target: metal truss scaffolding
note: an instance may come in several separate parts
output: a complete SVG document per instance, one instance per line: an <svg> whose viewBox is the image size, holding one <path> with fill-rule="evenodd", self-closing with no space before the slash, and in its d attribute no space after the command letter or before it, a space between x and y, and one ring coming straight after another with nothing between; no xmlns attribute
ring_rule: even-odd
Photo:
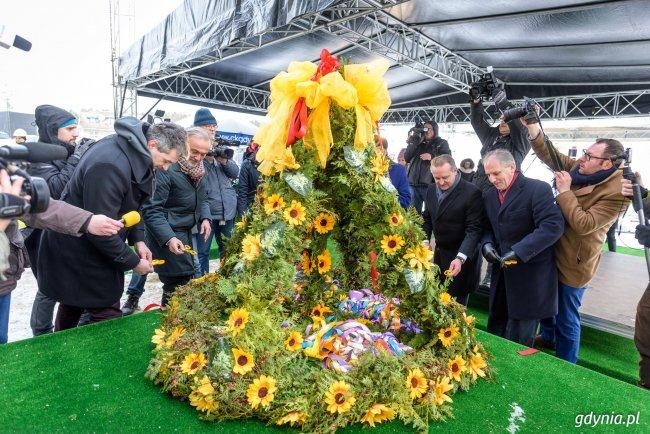
<svg viewBox="0 0 650 434"><path fill-rule="evenodd" d="M596 118L626 117L635 116L650 116L650 89L632 91L540 98L535 100L542 108L541 116L543 119ZM469 104L460 104L389 109L382 119L382 123L389 124L396 124L411 123L419 119L433 119L440 123L466 123L470 121L470 111ZM491 117L495 110L486 110L487 117ZM512 101L516 104L522 101Z"/></svg>

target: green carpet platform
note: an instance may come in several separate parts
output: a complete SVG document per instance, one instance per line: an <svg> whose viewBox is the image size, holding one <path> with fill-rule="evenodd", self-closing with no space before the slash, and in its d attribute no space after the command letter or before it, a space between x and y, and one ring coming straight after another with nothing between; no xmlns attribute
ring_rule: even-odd
<svg viewBox="0 0 650 434"><path fill-rule="evenodd" d="M55 334L18 342L0 347L0 398L0 432L142 432L146 431L179 432L290 432L288 428L268 427L257 421L213 423L202 422L193 408L164 394L144 377L152 346L149 341L160 317L154 311ZM642 389L579 366L574 366L543 353L523 357L517 353L523 347L478 330L481 340L494 358L490 361L497 371L494 381L481 381L468 392L454 394L454 418L445 423L431 424L430 432L505 432L510 428L510 432L587 432L650 432L650 394ZM596 416L621 414L624 424L630 414L632 426L599 425L576 427L576 417L590 414ZM379 425L375 432L412 432L410 428L396 421ZM371 432L358 425L342 432Z"/></svg>

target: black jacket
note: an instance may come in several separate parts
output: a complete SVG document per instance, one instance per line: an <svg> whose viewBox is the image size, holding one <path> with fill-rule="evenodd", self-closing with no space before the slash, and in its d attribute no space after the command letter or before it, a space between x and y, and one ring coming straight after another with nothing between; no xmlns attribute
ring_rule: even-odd
<svg viewBox="0 0 650 434"><path fill-rule="evenodd" d="M512 319L528 320L548 318L557 314L558 306L558 278L554 255L554 246L564 232L564 218L554 199L550 185L541 181L527 178L520 174L507 194L503 206L499 202L497 190L493 187L483 194L486 218L482 243L491 241L501 256L513 250L520 259L519 264L503 269L496 264L492 269L490 301L491 310L496 287L500 279L505 279L505 287L507 299L508 315Z"/></svg>
<svg viewBox="0 0 650 434"><path fill-rule="evenodd" d="M260 173L257 169L257 165L255 161L255 154L253 153L246 157L242 163L241 169L239 175L237 194L237 210L239 214L243 214L248 208L255 197L260 180Z"/></svg>
<svg viewBox="0 0 650 434"><path fill-rule="evenodd" d="M67 305L87 308L108 307L119 301L124 287L124 272L137 266L139 258L124 242L128 239L130 243L144 240L144 226L142 222L133 228L124 229L114 236L102 237L86 234L79 238L52 232L44 232L39 250L38 273L39 289L47 296ZM97 142L84 156L62 196L64 201L97 214L103 214L115 219L132 210L138 210L151 195L153 186L153 162L147 145L142 123L135 118L127 117L115 121L115 130L117 134L108 136Z"/></svg>
<svg viewBox="0 0 650 434"><path fill-rule="evenodd" d="M433 183L433 177L430 171L430 161L421 159L420 155L427 153L431 154L432 158L445 154L451 154L448 142L437 136L430 141L424 141L419 144L412 143L407 146L404 157L408 164L409 162L408 173L409 184L416 186L426 186Z"/></svg>
<svg viewBox="0 0 650 434"><path fill-rule="evenodd" d="M475 186L467 181L462 180L439 205L434 183L428 187L425 199L425 210L423 214L424 223L423 228L429 239L433 233L435 240L434 262L439 265L442 271L447 270L458 253L463 253L467 259L460 272L454 279L449 288L450 295L461 296L473 292L478 288L481 262L479 255L479 246L482 234L483 214L482 192Z"/></svg>
<svg viewBox="0 0 650 434"><path fill-rule="evenodd" d="M485 119L485 114L483 106L481 102L475 104L471 101L470 110L471 124L482 145L480 153L482 158L489 152L496 149L504 149L509 151L513 156L515 160L517 169L520 170L523 161L530 150L531 146L527 138L527 132L518 118L508 122L510 133L508 136L501 136L499 132L498 126L491 127ZM478 164L475 176L473 182L484 193L493 186L486 176L481 158Z"/></svg>
<svg viewBox="0 0 650 434"><path fill-rule="evenodd" d="M191 238L191 229L206 219L211 220L210 209L206 192L206 176L204 176L196 187L189 177L181 171L180 166L176 162L167 171L157 170L155 177L155 190L153 196L143 207L142 214L145 224L145 242L152 252L154 259L165 259L165 264L154 268L159 275L176 276L186 276L194 274L193 258L189 254L177 255L170 252L166 244L172 237L178 238L186 245L192 245Z"/></svg>

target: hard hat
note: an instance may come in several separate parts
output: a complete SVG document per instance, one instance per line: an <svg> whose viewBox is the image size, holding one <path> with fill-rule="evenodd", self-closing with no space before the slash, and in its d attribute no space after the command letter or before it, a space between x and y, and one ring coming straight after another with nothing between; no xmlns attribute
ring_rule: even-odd
<svg viewBox="0 0 650 434"><path fill-rule="evenodd" d="M25 130L20 128L15 130L12 137L27 137L27 134Z"/></svg>

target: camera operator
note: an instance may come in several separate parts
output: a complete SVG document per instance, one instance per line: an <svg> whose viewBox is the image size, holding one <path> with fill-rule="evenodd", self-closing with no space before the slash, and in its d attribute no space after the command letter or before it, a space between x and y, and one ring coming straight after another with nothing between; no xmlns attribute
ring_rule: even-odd
<svg viewBox="0 0 650 434"><path fill-rule="evenodd" d="M638 304L635 322L635 328L634 341L640 355L639 370L639 385L650 390L650 283L649 283ZM648 218L650 215L650 197L647 189L643 188L643 182L638 171L636 174L637 182L642 186L643 208L646 222L641 222L636 228L635 236L644 248L650 248L650 222ZM633 197L632 183L629 179L622 178L622 195L629 198Z"/></svg>
<svg viewBox="0 0 650 434"><path fill-rule="evenodd" d="M409 136L407 140L407 146L404 157L408 165L408 176L409 184L412 190L412 204L421 216L423 212L423 206L426 196L427 187L434 182L430 169L430 164L432 159L440 155L451 155L451 153L448 142L438 136L438 125L434 120L426 121L422 127L418 124L409 132Z"/></svg>
<svg viewBox="0 0 650 434"><path fill-rule="evenodd" d="M260 173L257 168L259 164L256 159L257 152L259 148L258 144L251 140L246 150L239 175L237 194L237 212L241 215L245 213L254 199L260 182Z"/></svg>
<svg viewBox="0 0 650 434"><path fill-rule="evenodd" d="M35 121L38 127L39 141L63 147L67 150L68 156L66 160L59 160L42 163L32 164L28 169L29 175L41 177L47 182L52 199L59 199L64 189L71 177L81 157L92 142L88 142L86 146L77 147L78 129L77 120L74 115L63 109L50 105L40 105L35 110ZM51 332L53 328L52 321L56 302L46 296L38 289L33 304L30 325L35 336ZM33 273L37 276L38 253L42 230L30 227L22 230Z"/></svg>
<svg viewBox="0 0 650 434"><path fill-rule="evenodd" d="M558 315L541 321L541 335L536 337L536 345L556 349L557 356L572 363L577 363L580 341L580 321L579 308L588 283L596 273L600 261L601 251L608 229L626 208L629 202L621 193L622 171L619 167L625 149L618 140L599 138L577 160L559 152L543 132L539 123L534 121L529 123L523 117L519 120L528 130L530 143L537 157L555 171L556 202L566 219L565 231L555 247L555 254L559 280ZM535 112L539 113L539 106L535 106Z"/></svg>
<svg viewBox="0 0 650 434"><path fill-rule="evenodd" d="M488 152L498 149L504 149L511 153L515 160L517 170L521 170L521 164L528 153L531 147L526 137L526 131L516 119L508 122L501 121L498 126L490 126L485 118L485 112L481 98L475 98L470 100L470 112L471 124L482 145L480 152L482 159ZM482 160L480 159L473 182L484 194L492 185L486 175ZM492 97L500 101L505 101L505 93L502 89L498 89L493 92Z"/></svg>
<svg viewBox="0 0 650 434"><path fill-rule="evenodd" d="M222 146L217 145L205 159L206 181L206 186L212 222L212 230L207 240L197 236L197 250L201 276L209 272L209 266L210 252L213 235L216 239L219 250L219 258L223 260L225 244L223 238L230 238L237 209L237 194L233 186L232 182L238 178L239 172L239 167L232 159L232 151ZM217 127L217 121L207 108L201 108L195 113L194 125L199 126L207 131L214 139Z"/></svg>
<svg viewBox="0 0 650 434"><path fill-rule="evenodd" d="M105 236L116 234L123 227L122 223L102 215L95 215L61 201L50 200L48 209L42 213L22 215L21 219L33 227L52 230L74 236L80 236L84 233ZM29 262L22 237L17 222L10 219L3 219L0 226L3 241L8 239L8 243L2 246L2 252L8 256L0 262L6 265L0 267L0 272L4 276L4 280L0 281L0 344L7 342L7 334L9 317L11 293L16 287L25 267L29 267ZM2 170L0 174L0 193L20 196L23 179L18 177L12 184L6 171ZM21 200L29 199L26 197Z"/></svg>
<svg viewBox="0 0 650 434"><path fill-rule="evenodd" d="M106 238L87 235L77 238L51 232L44 232L39 252L38 275L39 287L44 294L60 302L55 323L55 331L76 327L84 309L90 313L91 323L121 316L119 301L124 289L124 272L131 269L142 275L153 271L151 264L152 254L144 242L144 222ZM116 134L105 137L92 147L80 162L62 196L66 202L93 212L99 212L116 217L130 211L140 209L152 194L155 168L165 170L181 156L187 155L186 133L183 128L173 123L165 122L149 126L132 117L124 117L115 121ZM132 252L125 243L127 238L136 250Z"/></svg>

